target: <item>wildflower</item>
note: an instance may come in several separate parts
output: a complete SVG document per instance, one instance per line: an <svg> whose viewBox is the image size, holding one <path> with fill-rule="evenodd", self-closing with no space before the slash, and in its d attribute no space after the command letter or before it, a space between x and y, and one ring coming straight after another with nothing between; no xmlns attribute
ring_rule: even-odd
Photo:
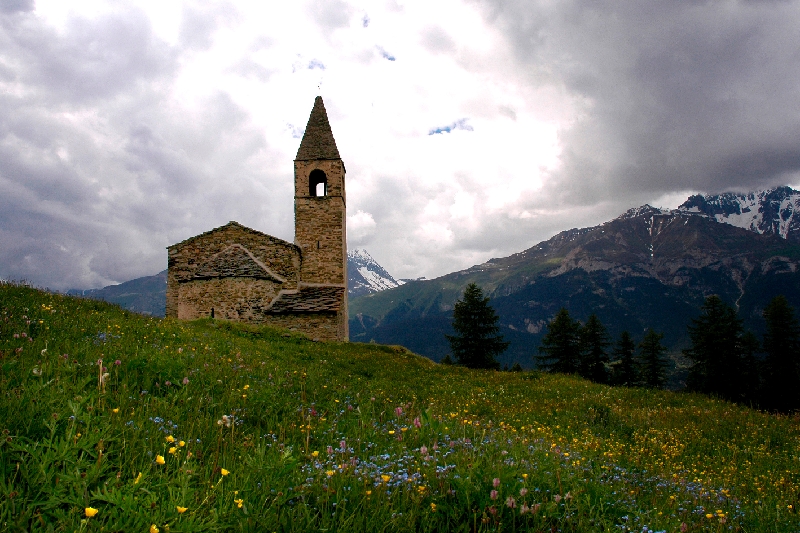
<svg viewBox="0 0 800 533"><path fill-rule="evenodd" d="M500 486L501 482L499 478L494 478L492 483L494 488L496 488Z"/></svg>
<svg viewBox="0 0 800 533"><path fill-rule="evenodd" d="M173 443L175 440L175 439L171 434L164 439L169 443Z"/></svg>
<svg viewBox="0 0 800 533"><path fill-rule="evenodd" d="M388 433L390 435L394 435L395 431L393 430L389 430Z"/></svg>
<svg viewBox="0 0 800 533"><path fill-rule="evenodd" d="M523 503L523 504L520 508L520 515L522 515L527 514L530 510L531 509L527 506L529 505Z"/></svg>
<svg viewBox="0 0 800 533"><path fill-rule="evenodd" d="M714 515L712 513L708 513L705 515L707 519L709 519L713 518Z"/></svg>
<svg viewBox="0 0 800 533"><path fill-rule="evenodd" d="M424 456L427 455L428 451L427 447L423 445L423 446L420 447L420 454Z"/></svg>
<svg viewBox="0 0 800 533"><path fill-rule="evenodd" d="M116 361L115 359L114 365L117 366L121 365L121 360L117 359Z"/></svg>
<svg viewBox="0 0 800 533"><path fill-rule="evenodd" d="M345 440L341 440L340 443L340 451L345 452L346 450L346 442Z"/></svg>
<svg viewBox="0 0 800 533"><path fill-rule="evenodd" d="M681 533L686 533L688 530L688 525L684 522L682 522L679 529Z"/></svg>
<svg viewBox="0 0 800 533"><path fill-rule="evenodd" d="M402 407L399 407L395 408L395 413L397 417L398 417L402 416L403 412Z"/></svg>
<svg viewBox="0 0 800 533"><path fill-rule="evenodd" d="M328 455L330 455L334 453L333 451L333 447L329 445L326 450Z"/></svg>
<svg viewBox="0 0 800 533"><path fill-rule="evenodd" d="M497 499L499 494L497 490L492 490L490 493L490 497L492 500L496 500Z"/></svg>
<svg viewBox="0 0 800 533"><path fill-rule="evenodd" d="M188 377L184 377L182 381L183 386L184 385L188 385L189 381Z"/></svg>
<svg viewBox="0 0 800 533"><path fill-rule="evenodd" d="M180 440L178 444L180 448L185 446L185 441L181 440L181 442Z"/></svg>
<svg viewBox="0 0 800 533"><path fill-rule="evenodd" d="M221 474L223 477L226 476L231 472L224 468L221 469Z"/></svg>
<svg viewBox="0 0 800 533"><path fill-rule="evenodd" d="M332 477L335 473L335 471L333 470L328 470L327 469L326 474L328 477Z"/></svg>
<svg viewBox="0 0 800 533"><path fill-rule="evenodd" d="M165 460L163 456L161 455L157 455L156 458L155 462L159 465L163 465L165 464Z"/></svg>
<svg viewBox="0 0 800 533"><path fill-rule="evenodd" d="M553 499L555 503L559 503L562 499L562 497L560 494L556 494L553 498Z"/></svg>
<svg viewBox="0 0 800 533"><path fill-rule="evenodd" d="M185 513L188 509L187 507L176 506L176 509L179 514L181 514Z"/></svg>
<svg viewBox="0 0 800 533"><path fill-rule="evenodd" d="M316 451L316 450L311 453L311 456L315 458L319 456L319 451Z"/></svg>
<svg viewBox="0 0 800 533"><path fill-rule="evenodd" d="M112 408L112 413L115 414L119 413L119 408L114 408L113 410Z"/></svg>
<svg viewBox="0 0 800 533"><path fill-rule="evenodd" d="M381 478L384 483L388 483L391 478L390 476L386 474L382 474L381 477Z"/></svg>
<svg viewBox="0 0 800 533"><path fill-rule="evenodd" d="M436 512L437 508L437 505L435 503L431 503L430 506L432 512Z"/></svg>
<svg viewBox="0 0 800 533"><path fill-rule="evenodd" d="M138 484L141 481L142 477L142 472L139 472L139 473L135 480L134 479L134 484Z"/></svg>
<svg viewBox="0 0 800 533"><path fill-rule="evenodd" d="M241 499L234 499L234 501L237 505L238 508L242 508L244 499L239 498Z"/></svg>
<svg viewBox="0 0 800 533"><path fill-rule="evenodd" d="M413 424L416 428L420 428L421 426L421 422L419 417L415 417L414 421L413 419Z"/></svg>
<svg viewBox="0 0 800 533"><path fill-rule="evenodd" d="M519 492L521 498L522 497L523 497L528 493L528 489L524 487L522 488L521 488Z"/></svg>
<svg viewBox="0 0 800 533"><path fill-rule="evenodd" d="M91 507L86 507L85 510L85 516L88 518L94 517L99 511L98 509Z"/></svg>
<svg viewBox="0 0 800 533"><path fill-rule="evenodd" d="M513 497L509 496L506 500L506 506L512 509L516 508L516 501Z"/></svg>
<svg viewBox="0 0 800 533"><path fill-rule="evenodd" d="M152 524L149 529L149 533L159 533L160 530L159 529L155 524Z"/></svg>
<svg viewBox="0 0 800 533"><path fill-rule="evenodd" d="M533 514L536 514L540 509L541 508L541 504L540 503L536 503L530 508L530 512Z"/></svg>
<svg viewBox="0 0 800 533"><path fill-rule="evenodd" d="M36 376L40 376L42 375L42 371L40 368L36 367L35 366L32 370L32 373Z"/></svg>
<svg viewBox="0 0 800 533"><path fill-rule="evenodd" d="M371 490L366 490L365 493L368 496L370 496L372 492Z"/></svg>
<svg viewBox="0 0 800 533"><path fill-rule="evenodd" d="M177 451L177 447L173 446L174 447L170 447L168 452L174 455Z"/></svg>

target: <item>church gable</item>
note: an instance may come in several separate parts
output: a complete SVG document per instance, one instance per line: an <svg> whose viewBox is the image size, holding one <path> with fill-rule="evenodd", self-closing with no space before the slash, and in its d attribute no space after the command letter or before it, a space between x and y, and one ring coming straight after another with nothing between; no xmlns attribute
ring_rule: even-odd
<svg viewBox="0 0 800 533"><path fill-rule="evenodd" d="M213 256L207 261L198 266L193 277L197 279L202 279L234 277L265 279L283 283L287 281L273 272L265 265L255 258L253 254L242 245L234 244Z"/></svg>

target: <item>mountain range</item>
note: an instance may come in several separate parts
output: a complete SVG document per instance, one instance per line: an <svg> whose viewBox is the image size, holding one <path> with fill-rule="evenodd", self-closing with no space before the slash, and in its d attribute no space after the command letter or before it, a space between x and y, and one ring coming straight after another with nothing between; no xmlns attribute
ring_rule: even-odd
<svg viewBox="0 0 800 533"><path fill-rule="evenodd" d="M414 281L397 288L354 299L350 302L350 339L400 345L439 361L450 349L444 335L449 332L453 306L468 283L475 282L484 289L500 318L501 331L511 347L501 358L501 364L531 366L548 321L564 306L574 318L584 321L595 312L615 339L625 329L638 341L648 327L665 334L664 343L673 355L688 345L686 326L697 316L705 298L713 293L737 308L747 327L758 332L764 327L761 312L772 297L783 293L797 309L800 305L800 194L787 186L772 190L740 195L693 196L675 210L663 210L647 205L630 210L615 219L595 227L567 230L527 250L428 281Z"/></svg>

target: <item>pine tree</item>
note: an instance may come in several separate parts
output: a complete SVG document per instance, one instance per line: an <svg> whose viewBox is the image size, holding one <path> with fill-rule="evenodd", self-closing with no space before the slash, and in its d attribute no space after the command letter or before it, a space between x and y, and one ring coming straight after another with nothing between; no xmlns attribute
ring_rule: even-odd
<svg viewBox="0 0 800 533"><path fill-rule="evenodd" d="M638 385L639 381L636 363L634 357L636 346L628 331L623 331L614 349L614 354L616 362L612 378L612 383L616 385L629 386L629 387Z"/></svg>
<svg viewBox="0 0 800 533"><path fill-rule="evenodd" d="M452 326L456 335L446 335L451 346L451 350L456 363L471 368L478 368L499 369L500 365L495 358L508 348L509 343L502 340L497 323L499 318L489 303L489 298L483 296L482 290L474 283L470 283L465 289L462 299L455 303Z"/></svg>
<svg viewBox="0 0 800 533"><path fill-rule="evenodd" d="M580 374L585 378L597 383L608 383L608 374L605 365L609 360L607 350L610 343L607 331L605 327L596 315L592 313L585 324L580 330L581 352L581 361L579 367Z"/></svg>
<svg viewBox="0 0 800 533"><path fill-rule="evenodd" d="M742 322L736 315L736 311L730 306L726 304L715 294L707 298L702 308L702 314L687 328L692 345L682 353L693 362L687 380L687 386L690 390L717 395L726 399L737 401L743 398L742 358L743 346L742 341L743 329Z"/></svg>
<svg viewBox="0 0 800 533"><path fill-rule="evenodd" d="M567 310L563 307L556 315L552 321L547 324L547 331L539 348L540 355L538 357L541 367L549 371L567 373L575 373L579 371L580 355L580 324L571 318Z"/></svg>
<svg viewBox="0 0 800 533"><path fill-rule="evenodd" d="M767 323L767 328L763 340L763 348L766 353L764 383L763 406L772 409L787 412L800 408L800 327L794 314L794 310L783 295L773 299L764 310L764 317Z"/></svg>
<svg viewBox="0 0 800 533"><path fill-rule="evenodd" d="M668 363L664 357L667 348L660 342L665 335L657 333L652 329L648 329L643 340L639 345L640 355L639 361L641 379L643 384L647 387L656 388L663 388L666 380L666 368Z"/></svg>

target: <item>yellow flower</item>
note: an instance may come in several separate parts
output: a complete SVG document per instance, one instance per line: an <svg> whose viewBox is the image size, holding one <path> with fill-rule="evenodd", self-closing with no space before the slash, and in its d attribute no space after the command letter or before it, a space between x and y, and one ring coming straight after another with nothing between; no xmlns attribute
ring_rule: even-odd
<svg viewBox="0 0 800 533"><path fill-rule="evenodd" d="M243 499L235 499L234 501L237 505L238 508L242 508L243 504Z"/></svg>
<svg viewBox="0 0 800 533"><path fill-rule="evenodd" d="M179 514L182 514L188 510L188 508L186 507L176 506L176 509Z"/></svg>
<svg viewBox="0 0 800 533"><path fill-rule="evenodd" d="M98 509L90 507L86 507L88 508L85 508L85 513L86 517L90 518L94 516L99 512Z"/></svg>
<svg viewBox="0 0 800 533"><path fill-rule="evenodd" d="M112 413L115 414L119 413L119 408L114 408L113 410L112 408Z"/></svg>
<svg viewBox="0 0 800 533"><path fill-rule="evenodd" d="M316 450L312 452L311 456L316 458L317 457L319 456L319 451L316 451Z"/></svg>
<svg viewBox="0 0 800 533"><path fill-rule="evenodd" d="M176 440L175 439L174 437L170 435L171 436L167 436L165 439L168 443L172 443Z"/></svg>
<svg viewBox="0 0 800 533"><path fill-rule="evenodd" d="M164 465L165 464L165 460L163 456L161 455L157 455L155 462L160 465Z"/></svg>
<svg viewBox="0 0 800 533"><path fill-rule="evenodd" d="M367 496L370 496L372 492L371 490L367 490L366 493Z"/></svg>
<svg viewBox="0 0 800 533"><path fill-rule="evenodd" d="M393 430L389 430L388 434L391 435L392 435L396 432Z"/></svg>
<svg viewBox="0 0 800 533"><path fill-rule="evenodd" d="M430 506L432 512L436 512L437 507L435 503L431 503Z"/></svg>
<svg viewBox="0 0 800 533"><path fill-rule="evenodd" d="M244 390L248 390L250 388L249 384L248 384L244 386Z"/></svg>
<svg viewBox="0 0 800 533"><path fill-rule="evenodd" d="M326 473L327 476L330 477L334 475L335 473L335 471L331 470L327 470Z"/></svg>
<svg viewBox="0 0 800 533"><path fill-rule="evenodd" d="M382 474L381 477L382 481L386 483L387 482L392 478L390 476L386 474Z"/></svg>
<svg viewBox="0 0 800 533"><path fill-rule="evenodd" d="M185 441L181 440L182 441L178 441L180 442L178 443L180 447L184 447L185 445Z"/></svg>
<svg viewBox="0 0 800 533"><path fill-rule="evenodd" d="M140 471L139 473L135 480L134 479L134 484L138 484L141 480L142 478L142 474Z"/></svg>
<svg viewBox="0 0 800 533"><path fill-rule="evenodd" d="M708 513L704 516L709 519L713 517L714 515L710 513Z"/></svg>
<svg viewBox="0 0 800 533"><path fill-rule="evenodd" d="M175 454L177 451L177 447L173 447L175 446L171 447L170 446L169 453L171 454Z"/></svg>
<svg viewBox="0 0 800 533"><path fill-rule="evenodd" d="M155 524L152 524L149 529L149 533L159 533L160 530L159 529Z"/></svg>
<svg viewBox="0 0 800 533"><path fill-rule="evenodd" d="M231 472L224 468L222 468L221 471L222 476L226 476Z"/></svg>

